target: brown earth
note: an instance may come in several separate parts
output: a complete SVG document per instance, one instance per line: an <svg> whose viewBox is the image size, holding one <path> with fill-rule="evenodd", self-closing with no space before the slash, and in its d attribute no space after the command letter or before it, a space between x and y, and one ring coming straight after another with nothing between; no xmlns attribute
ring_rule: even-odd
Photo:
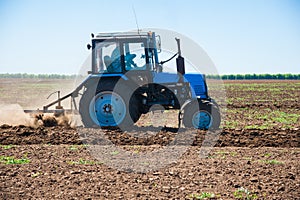
<svg viewBox="0 0 300 200"><path fill-rule="evenodd" d="M2 161L0 175L0 198L5 199L27 199L31 198L56 199L192 199L203 192L215 194L213 199L236 199L234 193L242 187L248 190L259 199L297 199L300 194L299 189L300 181L299 177L300 135L299 130L274 130L270 131L252 130L226 130L221 131L215 146L206 158L199 158L199 150L205 135L205 131L197 131L194 141L186 152L173 163L157 170L144 173L135 173L113 168L92 156L86 146L82 145L78 129L62 126L33 128L24 126L13 126L2 125L0 129L0 141L1 145L0 156L11 156L30 159L30 164L12 164L6 165ZM154 135L142 138L116 130L105 131L105 135L116 145L126 150L137 154L159 148L168 144L178 134L174 128L165 128ZM135 130L135 134L139 133Z"/></svg>
<svg viewBox="0 0 300 200"><path fill-rule="evenodd" d="M40 127L36 128L24 126L23 125L17 126L2 125L0 128L0 144L4 145L8 145L12 144L17 145L45 144L58 145L62 144L77 145L86 143L83 138L80 137L80 133L77 129L63 126L45 127ZM300 133L299 129L289 130L251 130L247 129L243 130L237 130L225 129L220 131L217 135L215 147L282 147L291 148L293 147L300 148ZM179 135L176 128L163 128L159 131L157 128L153 128L153 134L146 135L143 128L136 127L133 133L125 133L120 130L105 130L103 131L109 140L116 145L163 145L161 146L167 145L173 140L176 135ZM206 131L197 130L195 131L193 142L189 145L196 146L201 146L204 139L207 134ZM179 136L184 138L184 132L188 129L183 129ZM139 133L143 135L143 137L136 137ZM150 133L151 128L146 128Z"/></svg>
<svg viewBox="0 0 300 200"><path fill-rule="evenodd" d="M299 80L280 80L282 81L274 80L233 80L226 80L225 83L226 94L226 98L232 100L225 105L229 108L244 108L255 109L259 108L282 109L291 109L291 108L299 110L300 108L300 84Z"/></svg>
<svg viewBox="0 0 300 200"><path fill-rule="evenodd" d="M214 148L209 157L200 159L198 152L198 147L193 146L176 162L156 171L144 173L130 173L111 168L93 158L84 146L72 147L68 145L20 145L1 151L1 155L12 155L19 159L25 156L31 161L27 164L1 165L0 178L0 199L29 199L33 198L42 199L157 199L192 199L192 194L201 194L202 192L213 193L216 199L235 199L234 192L243 187L252 192L249 196L254 194L260 199L299 199L299 162L300 148L268 148L264 147L258 148L236 147Z"/></svg>
<svg viewBox="0 0 300 200"><path fill-rule="evenodd" d="M210 132L182 129L178 131L172 123L176 125L176 115L166 120L165 127L156 128L146 123L139 122L133 131L125 132L118 130L111 130L101 131L103 138L107 139L120 148L130 153L134 156L164 148L171 144L188 147L188 149L174 161L163 167L143 173L114 167L104 160L97 160L91 151L92 144L98 144L107 145L101 138L97 140L97 131L88 138L82 128L72 128L68 126L40 126L35 128L22 125L18 126L0 125L0 199L175 199L198 199L206 193L214 194L213 199L238 199L238 190L244 190L242 199L289 199L300 199L300 169L299 165L300 151L300 118L288 122L289 117L300 116L300 85L298 81L225 81L227 105L228 110L222 130L216 136ZM43 91L48 91L50 86L53 90L61 87L61 82L53 85L51 81L40 81L32 83L28 80L19 83L20 87L15 90L10 89L11 80L1 81L0 85L7 95L0 100L5 103L18 103L22 106L29 105L32 97L26 90L34 89L34 95L47 97ZM210 144L215 145L203 159L200 155L203 144ZM8 164L8 157L13 162L28 159L29 163L21 164ZM110 154L113 162L121 153L111 150ZM16 96L24 93L26 98L11 99ZM278 110L279 116L266 115ZM162 162L167 162L164 157L154 157ZM244 128L255 124L258 128ZM152 163L142 163L147 168ZM284 121L277 121L280 116ZM16 94L8 94L13 90ZM164 115L159 118L164 119Z"/></svg>

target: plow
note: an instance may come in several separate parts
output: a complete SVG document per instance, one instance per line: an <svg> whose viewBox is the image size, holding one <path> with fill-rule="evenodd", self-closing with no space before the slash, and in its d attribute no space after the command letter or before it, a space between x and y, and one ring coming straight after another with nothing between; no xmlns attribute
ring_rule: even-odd
<svg viewBox="0 0 300 200"><path fill-rule="evenodd" d="M38 110L31 110L27 109L23 111L26 113L53 113L57 115L67 113L67 114L76 112L77 109L74 97L72 96L73 94L73 92L66 95L62 97L60 97L60 91L55 91L48 96L47 99L49 99L49 97L56 93L58 94L57 100L54 101L44 106L42 110L36 109ZM65 100L70 98L71 99L70 108L71 109L65 109L61 104L61 102ZM55 108L56 109L48 109L53 106L56 105ZM72 107L75 106L74 108Z"/></svg>

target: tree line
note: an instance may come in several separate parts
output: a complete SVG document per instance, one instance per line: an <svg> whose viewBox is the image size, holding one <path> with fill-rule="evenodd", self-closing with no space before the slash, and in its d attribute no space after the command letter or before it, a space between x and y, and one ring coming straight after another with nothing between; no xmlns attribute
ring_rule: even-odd
<svg viewBox="0 0 300 200"><path fill-rule="evenodd" d="M300 74L238 74L218 75L208 75L210 74L206 75L206 78L211 79L235 80L243 80L262 79L267 79L288 80L300 80ZM77 75L73 75L55 74L37 74L17 73L12 74L8 73L3 73L5 74L0 74L0 78L21 78L42 79L72 79L76 78Z"/></svg>
<svg viewBox="0 0 300 200"><path fill-rule="evenodd" d="M11 73L7 73L3 74L0 74L0 78L18 78L35 79L73 79L77 76L75 75L54 74L35 74L19 73L9 74Z"/></svg>
<svg viewBox="0 0 300 200"><path fill-rule="evenodd" d="M286 80L300 80L300 74L230 74L228 75L206 75L206 78L210 79L214 79L231 80L244 80L267 79Z"/></svg>

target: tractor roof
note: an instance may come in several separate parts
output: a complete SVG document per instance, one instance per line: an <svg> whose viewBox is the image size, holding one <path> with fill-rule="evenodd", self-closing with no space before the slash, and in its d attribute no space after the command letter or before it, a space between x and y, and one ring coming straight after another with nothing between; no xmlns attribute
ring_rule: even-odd
<svg viewBox="0 0 300 200"><path fill-rule="evenodd" d="M121 38L133 38L148 37L152 35L152 32L115 32L111 33L98 33L95 38L96 39L103 39L101 38L105 39L114 38L114 39Z"/></svg>

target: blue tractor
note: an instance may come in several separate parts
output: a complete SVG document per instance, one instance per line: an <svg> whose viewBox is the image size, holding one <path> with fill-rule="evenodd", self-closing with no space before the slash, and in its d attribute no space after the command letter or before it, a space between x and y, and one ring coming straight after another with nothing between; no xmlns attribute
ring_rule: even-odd
<svg viewBox="0 0 300 200"><path fill-rule="evenodd" d="M77 96L79 90L83 89L82 97L79 103L79 112L85 127L100 127L104 128L109 127L129 127L139 120L140 116L149 112L155 108L162 108L165 110L175 109L179 110L179 123L181 119L185 127L192 127L198 129L219 129L221 119L219 108L215 101L208 96L206 80L204 74L191 74L185 73L185 64L184 59L181 55L180 44L180 40L176 38L178 49L178 53L166 61L159 62L160 42L160 37L153 32L128 32L126 33L115 33L92 35L92 39L91 44L88 44L88 49L92 49L92 66L87 79L70 95ZM164 71L162 64L176 57L177 72L172 73Z"/></svg>

